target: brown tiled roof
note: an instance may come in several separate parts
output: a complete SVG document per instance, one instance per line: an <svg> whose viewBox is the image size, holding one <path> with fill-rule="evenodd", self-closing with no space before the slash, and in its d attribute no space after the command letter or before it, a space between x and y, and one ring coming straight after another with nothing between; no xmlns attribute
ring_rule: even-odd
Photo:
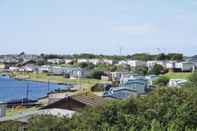
<svg viewBox="0 0 197 131"><path fill-rule="evenodd" d="M103 104L104 103L104 99L102 97L91 94L80 94L82 95L77 95L71 96L71 100L72 99L76 101L78 101L88 106L98 106Z"/></svg>
<svg viewBox="0 0 197 131"><path fill-rule="evenodd" d="M97 96L93 94L89 93L82 93L84 94L79 94L67 97L55 102L44 107L41 109L46 109L55 108L66 109L78 111L76 110L83 108L87 106L92 107L96 107L102 105L105 101L105 99L103 97Z"/></svg>

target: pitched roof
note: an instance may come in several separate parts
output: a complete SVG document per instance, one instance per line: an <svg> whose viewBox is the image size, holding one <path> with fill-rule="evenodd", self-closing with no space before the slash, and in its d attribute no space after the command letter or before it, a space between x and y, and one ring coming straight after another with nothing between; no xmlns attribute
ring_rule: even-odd
<svg viewBox="0 0 197 131"><path fill-rule="evenodd" d="M102 97L91 94L81 94L77 95L71 96L71 99L78 101L88 106L98 106L103 104L104 103L104 99Z"/></svg>
<svg viewBox="0 0 197 131"><path fill-rule="evenodd" d="M83 94L72 95L74 96L69 96L53 103L46 106L41 109L57 108L73 110L77 110L81 108L83 108L87 106L94 107L102 105L104 102L105 101L103 97L97 96L93 94L87 93L81 93Z"/></svg>

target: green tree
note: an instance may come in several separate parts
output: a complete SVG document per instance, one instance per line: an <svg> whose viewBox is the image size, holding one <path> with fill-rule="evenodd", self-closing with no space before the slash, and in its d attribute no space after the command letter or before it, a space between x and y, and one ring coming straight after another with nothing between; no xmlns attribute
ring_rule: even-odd
<svg viewBox="0 0 197 131"><path fill-rule="evenodd" d="M166 60L166 55L163 53L159 54L158 54L156 58L158 60Z"/></svg>
<svg viewBox="0 0 197 131"><path fill-rule="evenodd" d="M79 67L91 70L92 69L94 69L95 65L91 63L89 63L83 62L79 64Z"/></svg>
<svg viewBox="0 0 197 131"><path fill-rule="evenodd" d="M153 74L158 75L165 72L165 70L163 66L158 64L155 64L151 70L150 69L149 74Z"/></svg>
<svg viewBox="0 0 197 131"><path fill-rule="evenodd" d="M177 53L169 53L169 55L168 53L166 57L170 60L175 60L182 61L183 59L183 54Z"/></svg>
<svg viewBox="0 0 197 131"><path fill-rule="evenodd" d="M153 60L154 59L152 55L144 53L136 53L138 54L133 54L131 57L131 59L136 60L143 60L141 61Z"/></svg>
<svg viewBox="0 0 197 131"><path fill-rule="evenodd" d="M139 66L135 68L134 73L141 74L142 75L146 75L148 72L148 68L143 66Z"/></svg>

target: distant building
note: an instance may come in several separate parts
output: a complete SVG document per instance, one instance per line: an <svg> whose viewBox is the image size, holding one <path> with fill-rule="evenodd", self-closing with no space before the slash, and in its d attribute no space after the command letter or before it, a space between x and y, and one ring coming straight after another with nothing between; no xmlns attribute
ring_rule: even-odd
<svg viewBox="0 0 197 131"><path fill-rule="evenodd" d="M46 61L50 64L63 64L64 62L64 60L62 59L49 59Z"/></svg>
<svg viewBox="0 0 197 131"><path fill-rule="evenodd" d="M10 66L8 70L12 72L19 71L20 68L18 67L11 66L11 68Z"/></svg>
<svg viewBox="0 0 197 131"><path fill-rule="evenodd" d="M121 78L129 75L129 73L125 71L126 72L111 72L111 80L114 81L120 81Z"/></svg>
<svg viewBox="0 0 197 131"><path fill-rule="evenodd" d="M99 59L90 59L89 58L88 63L91 63L95 65L101 64L105 64L105 62L103 60Z"/></svg>
<svg viewBox="0 0 197 131"><path fill-rule="evenodd" d="M69 63L73 62L73 59L64 59L64 63L67 64L71 64Z"/></svg>
<svg viewBox="0 0 197 131"><path fill-rule="evenodd" d="M166 68L170 70L174 70L176 67L176 61L169 61L167 62L166 63Z"/></svg>
<svg viewBox="0 0 197 131"><path fill-rule="evenodd" d="M145 66L146 66L146 62L145 61L135 60L128 60L127 63L129 65L132 67Z"/></svg>
<svg viewBox="0 0 197 131"><path fill-rule="evenodd" d="M195 65L191 62L178 62L180 63L176 63L175 66L176 69L181 71L184 72L190 72L194 70Z"/></svg>
<svg viewBox="0 0 197 131"><path fill-rule="evenodd" d="M52 66L49 72L49 74L56 75L64 75L65 69L63 67L53 66Z"/></svg>
<svg viewBox="0 0 197 131"><path fill-rule="evenodd" d="M42 65L44 66L39 67L39 72L46 72L47 73L51 71L51 66L47 65Z"/></svg>
<svg viewBox="0 0 197 131"><path fill-rule="evenodd" d="M83 78L89 75L89 71L84 69L78 68L73 68L70 73L70 78L72 79Z"/></svg>
<svg viewBox="0 0 197 131"><path fill-rule="evenodd" d="M79 59L78 58L77 63L88 63L90 61L87 59Z"/></svg>
<svg viewBox="0 0 197 131"><path fill-rule="evenodd" d="M118 62L113 60L107 59L103 59L104 64L108 64L112 65L118 63Z"/></svg>
<svg viewBox="0 0 197 131"><path fill-rule="evenodd" d="M128 65L128 62L126 60L122 60L118 62L118 65Z"/></svg>
<svg viewBox="0 0 197 131"><path fill-rule="evenodd" d="M164 67L166 67L166 62L164 61L147 61L146 65L148 68L149 69L153 68L155 65L160 65Z"/></svg>
<svg viewBox="0 0 197 131"><path fill-rule="evenodd" d="M23 68L25 72L38 72L39 70L39 66L31 64L28 64L22 67Z"/></svg>

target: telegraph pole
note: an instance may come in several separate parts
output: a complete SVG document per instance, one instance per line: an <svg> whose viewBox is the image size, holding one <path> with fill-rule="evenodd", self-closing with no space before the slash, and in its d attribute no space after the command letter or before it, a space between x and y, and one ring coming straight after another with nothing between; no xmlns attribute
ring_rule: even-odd
<svg viewBox="0 0 197 131"><path fill-rule="evenodd" d="M119 49L119 55L122 56L122 46L120 46Z"/></svg>
<svg viewBox="0 0 197 131"><path fill-rule="evenodd" d="M29 82L27 82L26 95L26 99L29 100Z"/></svg>
<svg viewBox="0 0 197 131"><path fill-rule="evenodd" d="M50 90L50 82L48 78L48 94Z"/></svg>

